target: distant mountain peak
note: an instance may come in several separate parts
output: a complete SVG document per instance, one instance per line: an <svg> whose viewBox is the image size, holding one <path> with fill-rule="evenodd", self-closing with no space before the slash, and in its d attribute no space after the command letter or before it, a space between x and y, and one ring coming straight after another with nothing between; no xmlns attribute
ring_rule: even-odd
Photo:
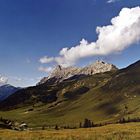
<svg viewBox="0 0 140 140"><path fill-rule="evenodd" d="M99 60L98 60L93 63L85 67L81 70L81 74L90 75L92 75L98 73L103 73L108 71L117 70L118 69L115 65Z"/></svg>
<svg viewBox="0 0 140 140"><path fill-rule="evenodd" d="M20 88L15 87L9 84L4 84L0 85L0 101L4 100L5 99L12 94L19 90Z"/></svg>
<svg viewBox="0 0 140 140"><path fill-rule="evenodd" d="M71 67L73 66L69 67L66 67L66 68L59 65L51 72L51 73L49 77L47 78L53 78L53 77L57 78L61 78L64 79L71 76L71 75L75 75L80 72L81 69L76 67Z"/></svg>
<svg viewBox="0 0 140 140"><path fill-rule="evenodd" d="M95 61L94 63L87 66L83 68L78 68L73 66L69 67L65 67L67 68L60 66L62 65L57 65L48 77L43 78L38 84L42 84L46 82L48 82L46 81L53 78L58 79L55 81L60 82L73 76L78 75L92 75L98 73L102 73L107 71L116 70L118 69L115 65L107 63L103 61L99 60Z"/></svg>

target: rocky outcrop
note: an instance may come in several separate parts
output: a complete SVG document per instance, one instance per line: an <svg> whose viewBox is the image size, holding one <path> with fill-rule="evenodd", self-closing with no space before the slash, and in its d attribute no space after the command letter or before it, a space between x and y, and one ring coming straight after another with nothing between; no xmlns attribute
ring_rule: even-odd
<svg viewBox="0 0 140 140"><path fill-rule="evenodd" d="M56 67L48 77L44 77L38 84L39 85L47 82L48 81L58 82L62 82L63 80L68 79L76 75L92 75L97 73L101 73L114 70L117 70L118 68L112 64L107 63L102 61L96 61L96 62L90 65L83 68L71 67L69 67L65 68L59 65Z"/></svg>
<svg viewBox="0 0 140 140"><path fill-rule="evenodd" d="M52 72L48 78L52 78L55 77L62 80L67 79L72 76L77 75L79 72L80 74L81 68L71 67L63 68L62 66L58 65L54 70L53 72L52 70Z"/></svg>
<svg viewBox="0 0 140 140"><path fill-rule="evenodd" d="M80 74L91 75L98 73L101 73L114 70L117 70L117 67L112 64L107 63L102 61L96 61L96 62L84 68L80 71Z"/></svg>
<svg viewBox="0 0 140 140"><path fill-rule="evenodd" d="M22 122L14 121L7 119L3 119L1 116L0 121L2 123L0 127L3 128L5 128L19 131L27 130L28 126L25 122Z"/></svg>
<svg viewBox="0 0 140 140"><path fill-rule="evenodd" d="M47 77L45 77L42 79L41 80L38 84L38 85L42 84L46 82L50 83L54 82L52 83L56 82L60 82L71 77L80 73L81 69L82 68L70 67L65 68L59 65L52 71L52 73Z"/></svg>

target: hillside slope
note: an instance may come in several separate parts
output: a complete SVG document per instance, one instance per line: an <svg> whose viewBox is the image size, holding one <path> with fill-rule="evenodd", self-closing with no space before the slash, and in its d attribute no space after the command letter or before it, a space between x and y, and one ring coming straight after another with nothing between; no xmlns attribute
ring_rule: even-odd
<svg viewBox="0 0 140 140"><path fill-rule="evenodd" d="M71 78L64 81L58 84L50 84L46 83L34 87L30 87L22 90L12 95L1 103L0 102L0 107L1 111L0 114L5 117L9 116L14 119L25 120L33 126L39 126L43 124L59 124L63 125L65 124L78 125L80 121L81 121L85 118L89 118L95 122L110 121L115 121L123 117L139 117L140 113L140 78L140 61L139 61L124 69L116 71L112 71L104 73L97 74L90 76Z"/></svg>

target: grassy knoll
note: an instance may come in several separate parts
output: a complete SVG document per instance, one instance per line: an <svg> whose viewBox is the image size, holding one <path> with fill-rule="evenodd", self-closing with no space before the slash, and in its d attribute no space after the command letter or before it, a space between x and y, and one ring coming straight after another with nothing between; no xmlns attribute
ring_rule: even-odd
<svg viewBox="0 0 140 140"><path fill-rule="evenodd" d="M9 130L0 130L0 140L139 140L140 138L140 123L131 123L127 124L121 124L109 125L101 127L84 129L79 129L55 130L42 130L26 131L20 132Z"/></svg>

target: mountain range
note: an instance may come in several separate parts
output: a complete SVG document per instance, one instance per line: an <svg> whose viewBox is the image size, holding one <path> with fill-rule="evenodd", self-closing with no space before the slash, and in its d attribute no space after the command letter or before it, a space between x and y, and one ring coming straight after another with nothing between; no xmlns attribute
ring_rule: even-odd
<svg viewBox="0 0 140 140"><path fill-rule="evenodd" d="M93 75L97 73L101 73L109 71L117 70L118 69L115 65L111 64L101 61L97 60L96 62L92 64L82 68L74 67L66 67L66 68L59 65L57 66L56 67L51 73L48 77L44 77L38 84L38 85L41 84L48 82L62 82L64 80L69 79L73 77L74 78L76 76L82 76Z"/></svg>
<svg viewBox="0 0 140 140"><path fill-rule="evenodd" d="M32 126L38 126L42 125L46 123L51 125L55 124L64 125L68 124L71 125L78 125L84 118L88 118L92 120L97 123L100 122L109 122L118 120L123 117L139 117L140 113L140 60L131 65L123 69L117 69L114 65L99 61L85 68L77 70L77 68L63 68L60 66L52 72L50 76L41 80L36 86L20 90L11 95L0 103L0 116L9 116L14 119L25 120ZM98 66L95 73L92 68L95 68L95 66ZM100 68L101 65L105 67ZM107 69L104 68L107 66ZM101 71L98 70L101 69Z"/></svg>
<svg viewBox="0 0 140 140"><path fill-rule="evenodd" d="M3 84L1 85L0 86L0 101L2 101L12 94L19 90L21 88L18 88L8 84Z"/></svg>

